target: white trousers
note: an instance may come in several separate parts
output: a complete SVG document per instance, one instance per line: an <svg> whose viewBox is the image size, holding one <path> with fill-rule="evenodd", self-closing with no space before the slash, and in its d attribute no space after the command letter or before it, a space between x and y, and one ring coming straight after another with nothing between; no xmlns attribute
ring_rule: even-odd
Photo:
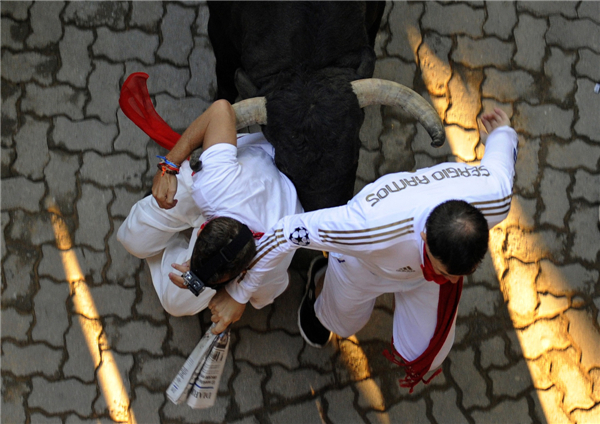
<svg viewBox="0 0 600 424"><path fill-rule="evenodd" d="M406 361L412 361L421 355L426 349L434 333L437 321L437 309L440 287L436 283L423 280L423 284L410 290L402 290L402 283L382 278L365 269L354 257L338 254L330 253L323 289L315 304L316 315L325 327L342 337L348 337L356 333L368 322L378 296L385 293L394 293L395 303L393 322L393 331L394 347ZM447 356L454 341L456 318L442 348L432 363L431 369L437 368Z"/></svg>

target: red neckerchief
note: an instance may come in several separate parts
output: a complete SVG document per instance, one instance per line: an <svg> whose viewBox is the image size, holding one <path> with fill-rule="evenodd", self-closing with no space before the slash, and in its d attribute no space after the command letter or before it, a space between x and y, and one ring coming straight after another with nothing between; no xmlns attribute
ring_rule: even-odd
<svg viewBox="0 0 600 424"><path fill-rule="evenodd" d="M255 232L251 230L250 230L252 233L255 240L259 240L265 234L262 232ZM208 222L215 218L211 218L203 223L200 228L200 230L204 229L204 228Z"/></svg>
<svg viewBox="0 0 600 424"><path fill-rule="evenodd" d="M399 380L401 387L410 388L409 394L413 392L415 386L421 381L426 385L436 376L441 373L442 369L438 369L427 381L423 378L430 369L433 361L443 346L447 338L456 314L463 286L463 277L455 284L450 283L445 277L439 275L434 272L424 247L424 258L425 266L421 265L425 279L428 281L433 281L440 285L440 290L438 302L437 318L437 322L434 334L427 348L419 357L412 361L408 362L396 351L392 338L391 347L392 351L386 350L383 353L386 358L392 362L404 368L406 373L405 378Z"/></svg>

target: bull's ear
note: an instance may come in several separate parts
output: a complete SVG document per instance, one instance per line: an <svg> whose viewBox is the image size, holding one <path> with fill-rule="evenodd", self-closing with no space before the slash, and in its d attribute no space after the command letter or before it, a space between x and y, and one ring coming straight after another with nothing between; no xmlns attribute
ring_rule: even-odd
<svg viewBox="0 0 600 424"><path fill-rule="evenodd" d="M376 56L373 49L369 46L365 46L362 51L361 56L361 62L357 70L357 74L362 78L372 78L373 74L375 68Z"/></svg>
<svg viewBox="0 0 600 424"><path fill-rule="evenodd" d="M242 68L238 68L235 73L235 84L239 94L242 99L252 98L256 96L258 90L256 86L252 82L247 74Z"/></svg>

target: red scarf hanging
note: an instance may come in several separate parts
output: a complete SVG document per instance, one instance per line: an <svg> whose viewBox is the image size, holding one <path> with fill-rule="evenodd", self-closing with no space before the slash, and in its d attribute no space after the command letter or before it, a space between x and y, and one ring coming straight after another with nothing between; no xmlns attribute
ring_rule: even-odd
<svg viewBox="0 0 600 424"><path fill-rule="evenodd" d="M161 146L169 150L171 150L179 139L180 135L171 129L171 128L160 116L154 108L147 88L146 81L149 77L148 74L141 72L131 74L127 79L122 86L119 100L119 104L125 115L149 136Z"/></svg>
<svg viewBox="0 0 600 424"><path fill-rule="evenodd" d="M441 373L442 369L438 369L427 381L423 378L430 369L433 361L445 343L455 317L463 286L463 277L461 277L457 283L453 284L443 277L435 273L424 248L424 260L425 264L421 266L424 276L427 281L433 281L440 285L437 314L437 322L434 334L427 348L419 357L412 361L407 361L396 351L392 338L391 347L391 353L388 349L383 352L384 356L393 363L405 368L406 375L405 378L400 380L400 386L410 388L409 394L413 392L415 386L422 380L424 384L428 384L433 378Z"/></svg>

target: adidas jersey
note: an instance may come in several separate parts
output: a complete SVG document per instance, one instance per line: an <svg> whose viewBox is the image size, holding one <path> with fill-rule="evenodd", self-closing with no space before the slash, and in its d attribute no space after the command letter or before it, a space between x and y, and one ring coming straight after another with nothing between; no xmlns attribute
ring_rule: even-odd
<svg viewBox="0 0 600 424"><path fill-rule="evenodd" d="M245 303L261 283L262 275L272 269L287 253L301 247L331 252L333 259L339 253L355 257L371 272L383 278L400 283L394 291L410 290L425 282L420 266L423 262L423 242L420 235L424 230L426 219L434 208L445 201L454 199L468 202L481 210L488 222L490 228L502 221L509 214L517 149L517 135L512 128L505 126L496 129L489 135L484 156L480 164L475 166L461 163L445 163L413 172L405 172L389 174L366 186L345 205L311 212L284 217L262 238L257 254L242 282L227 290L237 302Z"/></svg>

